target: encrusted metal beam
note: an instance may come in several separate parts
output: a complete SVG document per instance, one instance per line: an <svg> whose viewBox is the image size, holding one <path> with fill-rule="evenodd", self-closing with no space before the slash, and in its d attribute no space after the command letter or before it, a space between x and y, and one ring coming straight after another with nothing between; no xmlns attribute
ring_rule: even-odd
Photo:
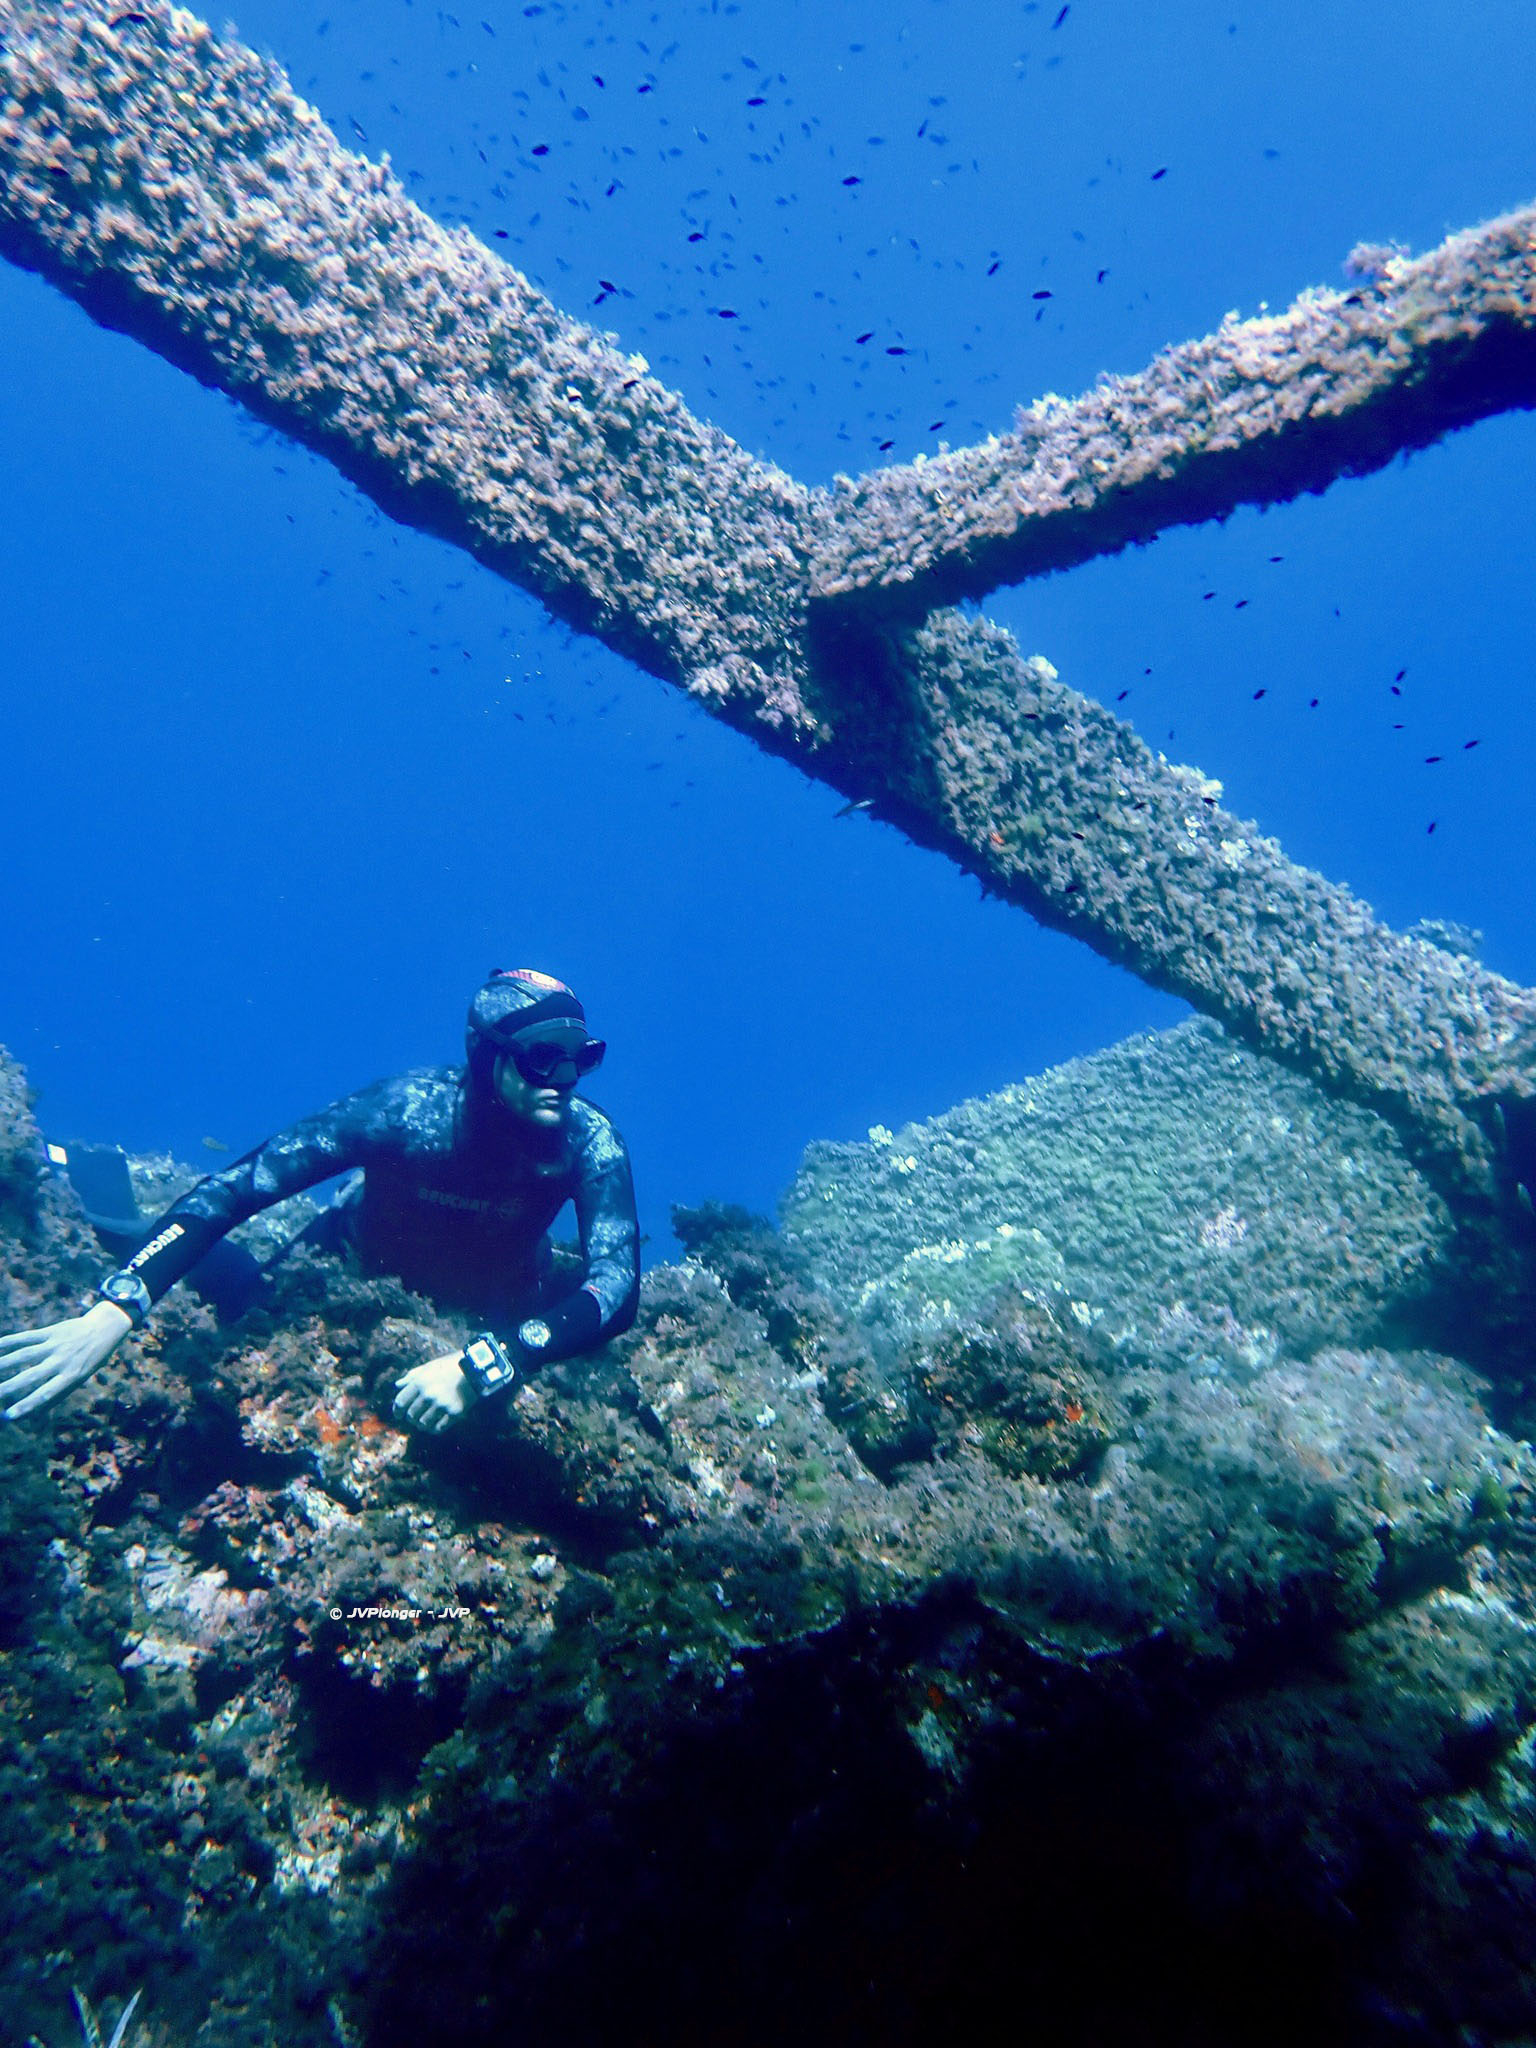
<svg viewBox="0 0 1536 2048"><path fill-rule="evenodd" d="M719 668L747 658L771 672L799 646L806 574L806 489L702 422L637 359L564 314L466 230L446 230L410 200L389 170L345 148L275 66L180 9L0 3L0 253L45 274L104 324L124 330L323 454L400 520L449 539L661 676L723 694Z"/></svg>
<svg viewBox="0 0 1536 2048"><path fill-rule="evenodd" d="M1134 377L1109 378L1075 401L1048 396L1021 412L1013 432L951 453L845 480L820 522L813 592L885 615L915 614L1149 539L1166 527L1222 517L1240 505L1278 502L1376 468L1477 418L1536 402L1536 208L1526 208L1449 239L1415 261L1389 251L1357 250L1351 260L1360 282L1348 292L1308 290L1287 312L1243 322L1230 315L1217 333L1170 348Z"/></svg>
<svg viewBox="0 0 1536 2048"><path fill-rule="evenodd" d="M410 201L389 171L345 149L275 67L179 9L0 1L0 251L331 460L396 518L446 537L745 731L981 877L984 885L1214 1015L1247 1040L1390 1114L1454 1201L1485 1212L1491 1188L1485 1098L1531 1089L1536 1071L1536 994L1384 927L1344 890L1288 862L1276 844L1219 809L1219 786L1152 754L1129 727L1028 661L996 627L939 613L922 624L875 624L858 605L820 604L836 525L846 521L845 559L879 563L908 511L933 576L955 542L983 559L997 491L986 449L961 457L945 520L877 478L830 495L807 489L700 421L635 358L560 312L464 230L446 231ZM1479 300L1429 288L1443 252L1414 269L1387 266L1395 336L1367 346L1374 296L1270 323L1256 356L1222 337L1175 352L1146 374L1143 411L1124 413L1121 479L1152 478L1193 438L1179 396L1199 360L1248 362L1268 399L1239 410L1249 495L1296 487L1296 412L1339 418L1340 393L1373 387L1385 362L1413 360L1410 317L1446 394L1460 334L1465 362L1459 418L1525 393L1518 377L1498 380L1488 335L1527 332L1529 231L1512 221L1473 237L1455 275L1481 278ZM1067 435L1048 464L1064 505L1079 488L1099 507L1097 549L1128 537L1086 444ZM1336 442L1333 475L1422 436L1423 411L1360 401L1349 460ZM1362 338L1328 384L1306 350L1338 321ZM1167 396L1172 423L1160 439L1154 390ZM1418 388L1401 363L1392 390Z"/></svg>
<svg viewBox="0 0 1536 2048"><path fill-rule="evenodd" d="M1459 1204L1481 1205L1491 1190L1478 1110L1488 1097L1529 1091L1536 1072L1536 995L1439 946L1391 931L1348 889L1288 860L1277 843L1223 807L1221 782L1166 761L1106 707L1062 685L1047 661L1023 658L1010 635L992 623L943 610L920 627L889 632L881 661L866 672L867 720L856 733L845 723L841 741L884 792L874 808L982 877L985 886L1217 1019L1238 1037L1392 1119L1418 1161Z"/></svg>

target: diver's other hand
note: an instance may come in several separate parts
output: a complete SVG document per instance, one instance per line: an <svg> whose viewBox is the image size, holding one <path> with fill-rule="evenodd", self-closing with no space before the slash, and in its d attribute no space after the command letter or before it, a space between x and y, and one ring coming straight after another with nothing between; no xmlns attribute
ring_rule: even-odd
<svg viewBox="0 0 1536 2048"><path fill-rule="evenodd" d="M114 1303L102 1301L75 1317L28 1332L0 1337L0 1417L16 1420L54 1403L86 1381L97 1370L133 1326L131 1317Z"/></svg>
<svg viewBox="0 0 1536 2048"><path fill-rule="evenodd" d="M399 1380L393 1409L414 1427L429 1433L440 1433L460 1418L477 1397L460 1366L460 1353L455 1353L428 1361L409 1370Z"/></svg>

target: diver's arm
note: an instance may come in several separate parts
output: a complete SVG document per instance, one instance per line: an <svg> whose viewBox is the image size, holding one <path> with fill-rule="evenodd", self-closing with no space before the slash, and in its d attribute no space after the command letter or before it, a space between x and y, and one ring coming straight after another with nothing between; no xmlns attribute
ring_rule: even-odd
<svg viewBox="0 0 1536 2048"><path fill-rule="evenodd" d="M522 1339L532 1361L556 1360L593 1349L633 1324L639 1301L639 1234L630 1161L623 1140L601 1112L592 1111L593 1123L583 1155L583 1173L573 1196L587 1277L572 1293L543 1310L535 1320L549 1328L549 1341L536 1345Z"/></svg>
<svg viewBox="0 0 1536 2048"><path fill-rule="evenodd" d="M377 1122L385 1083L335 1103L272 1137L221 1172L206 1177L172 1204L151 1228L144 1245L104 1284L137 1322L236 1225L290 1196L367 1162L369 1129Z"/></svg>
<svg viewBox="0 0 1536 2048"><path fill-rule="evenodd" d="M221 1173L204 1179L173 1204L151 1228L147 1241L123 1267L103 1280L99 1298L79 1315L38 1329L0 1337L0 1418L19 1419L60 1399L93 1375L130 1330L141 1325L153 1305L237 1223L293 1193L365 1161L367 1133L377 1118L385 1083L340 1102L271 1139Z"/></svg>

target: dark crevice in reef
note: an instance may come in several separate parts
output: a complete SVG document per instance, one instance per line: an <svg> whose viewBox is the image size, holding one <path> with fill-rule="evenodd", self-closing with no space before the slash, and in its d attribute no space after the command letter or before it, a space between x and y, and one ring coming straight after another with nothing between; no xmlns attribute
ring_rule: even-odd
<svg viewBox="0 0 1536 2048"><path fill-rule="evenodd" d="M302 1773L353 1805L369 1810L384 1800L402 1801L408 1798L427 1753L452 1734L461 1720L465 1683L419 1688L406 1673L383 1687L334 1663L307 1659L295 1669L302 1706L295 1730L295 1760Z"/></svg>
<svg viewBox="0 0 1536 2048"><path fill-rule="evenodd" d="M515 1801L486 1801L471 1838L468 1813L449 1807L390 1889L390 1948L370 1985L369 2048L408 2048L435 2027L462 2048L575 2039L667 2044L854 2042L887 2048L944 2040L1048 2037L1066 2048L1099 2048L1105 2040L1196 2048L1393 2039L1369 2014L1361 1962L1385 1956L1406 1907L1401 1858L1417 1844L1413 1786L1360 1746L1377 1803L1337 1829L1351 1867L1322 1898L1292 1812L1276 1814L1270 1838L1255 1841L1221 1811L1221 1786L1191 1779L1187 1743L1224 1705L1174 1684L1155 1713L1146 1708L1150 1668L1074 1672L1002 1643L990 1619L953 1593L892 1625L852 1624L810 1646L754 1661L751 1679L700 1719L662 1712L645 1770L617 1785L599 1763L532 1816ZM991 1663L984 1732L971 1749L964 1786L933 1764L976 1707L975 1679Z"/></svg>

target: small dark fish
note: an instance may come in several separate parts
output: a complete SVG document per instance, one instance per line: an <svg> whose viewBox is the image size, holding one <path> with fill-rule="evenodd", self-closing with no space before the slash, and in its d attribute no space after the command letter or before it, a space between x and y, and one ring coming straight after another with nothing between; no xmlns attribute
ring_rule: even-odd
<svg viewBox="0 0 1536 2048"><path fill-rule="evenodd" d="M509 232L503 228L499 228L492 231L496 238L505 239L509 238Z"/></svg>
<svg viewBox="0 0 1536 2048"><path fill-rule="evenodd" d="M114 29L127 24L149 25L151 17L140 11L127 11L111 18L108 25Z"/></svg>
<svg viewBox="0 0 1536 2048"><path fill-rule="evenodd" d="M1049 300L1053 297L1053 293L1048 289L1041 289L1032 292L1032 298L1037 301Z"/></svg>
<svg viewBox="0 0 1536 2048"><path fill-rule="evenodd" d="M1103 268L1098 270L1096 277L1096 283L1102 283L1109 273L1108 268Z"/></svg>
<svg viewBox="0 0 1536 2048"><path fill-rule="evenodd" d="M1396 683L1401 683L1405 678L1408 671L1405 667L1397 672L1395 679Z"/></svg>
<svg viewBox="0 0 1536 2048"><path fill-rule="evenodd" d="M863 345L868 343L873 337L873 330L872 330L855 337L855 345Z"/></svg>
<svg viewBox="0 0 1536 2048"><path fill-rule="evenodd" d="M878 452L888 452L895 446L894 441L889 439L880 442L878 445Z"/></svg>
<svg viewBox="0 0 1536 2048"><path fill-rule="evenodd" d="M366 146L368 141L366 133L359 122L353 117L349 117L349 124L357 138Z"/></svg>
<svg viewBox="0 0 1536 2048"><path fill-rule="evenodd" d="M935 433L942 429L946 423L942 418L931 423L927 431L930 433Z"/></svg>
<svg viewBox="0 0 1536 2048"><path fill-rule="evenodd" d="M733 320L737 318L738 314L734 309L726 308L716 309L717 316L724 320Z"/></svg>
<svg viewBox="0 0 1536 2048"><path fill-rule="evenodd" d="M1314 698L1309 701L1309 708L1319 708L1320 699L1314 697Z"/></svg>
<svg viewBox="0 0 1536 2048"><path fill-rule="evenodd" d="M1444 757L1437 755L1425 757L1425 765L1434 765L1440 763Z"/></svg>
<svg viewBox="0 0 1536 2048"><path fill-rule="evenodd" d="M1070 11L1070 0L1068 0L1068 4L1063 5L1053 21L1052 26L1053 30L1059 29L1067 18Z"/></svg>
<svg viewBox="0 0 1536 2048"><path fill-rule="evenodd" d="M1130 692L1128 688L1118 693L1116 700L1118 702L1124 701L1129 696Z"/></svg>
<svg viewBox="0 0 1536 2048"><path fill-rule="evenodd" d="M855 800L851 800L834 813L834 818L841 818L859 812L868 810L873 803L873 798L863 798Z"/></svg>
<svg viewBox="0 0 1536 2048"><path fill-rule="evenodd" d="M909 352L904 346L896 345L892 345L887 347L885 352L890 356L903 357Z"/></svg>
<svg viewBox="0 0 1536 2048"><path fill-rule="evenodd" d="M1248 604L1250 600L1244 599L1235 602L1234 609L1240 609L1245 608Z"/></svg>
<svg viewBox="0 0 1536 2048"><path fill-rule="evenodd" d="M1202 601L1209 601L1215 598L1217 592L1212 590L1203 593Z"/></svg>
<svg viewBox="0 0 1536 2048"><path fill-rule="evenodd" d="M1168 167L1164 166L1159 168L1151 174L1151 181L1155 182L1164 178L1167 174Z"/></svg>
<svg viewBox="0 0 1536 2048"><path fill-rule="evenodd" d="M765 98L761 96L753 96L745 103L750 107L763 107L766 103Z"/></svg>
<svg viewBox="0 0 1536 2048"><path fill-rule="evenodd" d="M993 261L989 266L986 274L989 276L996 274L1000 267L1000 259Z"/></svg>
<svg viewBox="0 0 1536 2048"><path fill-rule="evenodd" d="M1263 698L1267 693L1267 689L1262 687L1253 692L1253 700L1256 701Z"/></svg>
<svg viewBox="0 0 1536 2048"><path fill-rule="evenodd" d="M856 174L851 174L844 177L841 182L846 187L858 185L862 182L860 176Z"/></svg>
<svg viewBox="0 0 1536 2048"><path fill-rule="evenodd" d="M1433 835L1437 828L1438 820L1431 820L1427 827L1427 835Z"/></svg>
<svg viewBox="0 0 1536 2048"><path fill-rule="evenodd" d="M1395 683L1390 686L1390 693L1396 697L1400 697L1402 693L1400 686Z"/></svg>
<svg viewBox="0 0 1536 2048"><path fill-rule="evenodd" d="M1480 739L1471 739L1463 744L1463 750L1470 750L1474 749L1480 745Z"/></svg>
<svg viewBox="0 0 1536 2048"><path fill-rule="evenodd" d="M1284 558L1282 555L1273 555L1267 559L1272 564L1277 564L1283 562Z"/></svg>
<svg viewBox="0 0 1536 2048"><path fill-rule="evenodd" d="M532 146L530 154L536 157L541 157L546 156L549 152L549 145L543 143Z"/></svg>

